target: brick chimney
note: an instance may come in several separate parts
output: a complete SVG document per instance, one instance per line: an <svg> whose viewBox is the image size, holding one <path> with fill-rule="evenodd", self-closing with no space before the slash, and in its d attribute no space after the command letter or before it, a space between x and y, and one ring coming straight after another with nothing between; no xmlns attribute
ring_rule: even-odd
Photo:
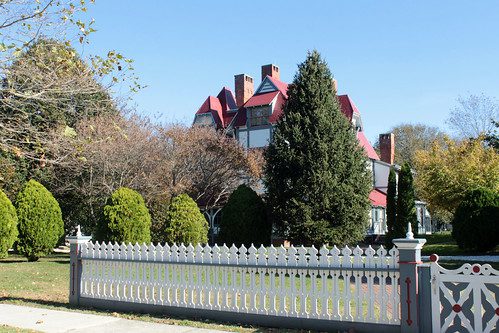
<svg viewBox="0 0 499 333"><path fill-rule="evenodd" d="M235 87L236 103L239 108L254 94L254 87L253 78L245 74L234 75L235 81Z"/></svg>
<svg viewBox="0 0 499 333"><path fill-rule="evenodd" d="M391 164L391 165L394 164L395 150L395 141L394 134L392 133L388 133L384 134L380 134L379 137L380 157L381 161Z"/></svg>
<svg viewBox="0 0 499 333"><path fill-rule="evenodd" d="M261 71L262 81L267 76L269 76L278 80L280 80L280 76L279 67L273 64L267 64L269 65L264 65L261 67Z"/></svg>

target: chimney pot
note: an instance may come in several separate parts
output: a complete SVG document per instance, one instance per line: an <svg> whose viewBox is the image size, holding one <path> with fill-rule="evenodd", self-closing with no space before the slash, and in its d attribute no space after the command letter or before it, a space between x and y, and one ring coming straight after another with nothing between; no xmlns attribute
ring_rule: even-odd
<svg viewBox="0 0 499 333"><path fill-rule="evenodd" d="M262 82L266 76L269 76L278 80L280 80L280 75L279 68L277 65L271 64L267 64L269 65L263 65L261 68L261 70Z"/></svg>
<svg viewBox="0 0 499 333"><path fill-rule="evenodd" d="M253 78L245 74L239 74L234 76L235 82L235 89L236 101L237 107L241 107L254 93L254 87Z"/></svg>

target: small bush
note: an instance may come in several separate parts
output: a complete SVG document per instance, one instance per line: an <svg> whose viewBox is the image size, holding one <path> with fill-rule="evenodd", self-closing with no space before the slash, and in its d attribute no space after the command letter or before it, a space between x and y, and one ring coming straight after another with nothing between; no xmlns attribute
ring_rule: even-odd
<svg viewBox="0 0 499 333"><path fill-rule="evenodd" d="M16 211L13 205L4 192L0 189L0 258L5 258L8 254L8 250L13 244L17 237L18 233L17 225L18 221Z"/></svg>
<svg viewBox="0 0 499 333"><path fill-rule="evenodd" d="M151 223L151 217L142 197L139 193L131 189L122 187L115 191L108 200L103 210L103 216L100 222L100 229L97 233L97 239L101 241L108 241L122 243L147 243L151 241L150 229Z"/></svg>
<svg viewBox="0 0 499 333"><path fill-rule="evenodd" d="M185 194L182 194L173 198L169 207L166 213L166 219L165 240L169 243L182 243L186 244L190 243L195 244L208 242L208 223L203 215L200 211L195 201Z"/></svg>
<svg viewBox="0 0 499 333"><path fill-rule="evenodd" d="M27 257L29 261L36 261L41 257L50 253L57 244L58 241L64 233L64 226L62 218L61 210L57 201L47 189L42 185L34 180L30 180L18 195L16 204L18 220L19 238L16 248L19 253Z"/></svg>
<svg viewBox="0 0 499 333"><path fill-rule="evenodd" d="M481 188L470 191L466 194L463 200L456 210L453 221L453 228L452 235L460 248L473 250L477 250L483 252L494 249L499 242L499 193L485 188Z"/></svg>
<svg viewBox="0 0 499 333"><path fill-rule="evenodd" d="M222 211L222 217L220 227L220 241L229 245L234 244L239 245L244 244L249 245L254 243L256 247L261 244L267 245L270 244L271 232L271 225L268 221L267 217L265 204L255 191L245 185L240 185L231 195L227 203Z"/></svg>

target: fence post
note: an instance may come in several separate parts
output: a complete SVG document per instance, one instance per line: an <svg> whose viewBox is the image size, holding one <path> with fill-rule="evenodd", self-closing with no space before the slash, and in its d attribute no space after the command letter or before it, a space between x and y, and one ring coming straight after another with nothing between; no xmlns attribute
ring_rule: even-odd
<svg viewBox="0 0 499 333"><path fill-rule="evenodd" d="M418 296L419 307L420 329L421 332L432 332L432 304L431 295L432 291L431 282L430 266L428 264L424 264L418 267L419 281L418 280L419 285Z"/></svg>
<svg viewBox="0 0 499 333"><path fill-rule="evenodd" d="M80 227L78 224L76 236L70 236L66 238L70 245L70 274L69 297L69 301L70 305L78 305L80 296L81 269L80 248L81 244L87 243L92 238L89 236L83 236L81 233Z"/></svg>
<svg viewBox="0 0 499 333"><path fill-rule="evenodd" d="M401 310L401 333L420 333L418 302L419 291L418 290L418 264L421 264L421 250L427 239L415 239L409 222L406 238L394 239L393 242L399 251L400 290Z"/></svg>

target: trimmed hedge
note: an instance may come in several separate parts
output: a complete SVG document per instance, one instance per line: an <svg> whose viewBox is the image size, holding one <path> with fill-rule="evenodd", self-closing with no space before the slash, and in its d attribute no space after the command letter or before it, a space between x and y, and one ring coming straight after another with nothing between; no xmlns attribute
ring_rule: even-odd
<svg viewBox="0 0 499 333"><path fill-rule="evenodd" d="M169 243L182 243L187 244L208 243L208 223L203 215L200 211L195 201L186 194L182 194L173 198L166 213L166 219L165 240Z"/></svg>
<svg viewBox="0 0 499 333"><path fill-rule="evenodd" d="M269 245L271 236L271 225L267 219L266 206L263 201L254 190L245 185L240 185L231 195L227 203L222 210L222 216L219 235L220 241L229 245L234 244L238 246L242 244L259 246L260 244Z"/></svg>
<svg viewBox="0 0 499 333"><path fill-rule="evenodd" d="M47 189L42 185L34 180L30 180L18 195L16 205L18 219L19 239L16 246L17 251L21 254L27 257L29 261L36 261L41 257L51 253L57 243L64 233L64 227L61 210L57 201Z"/></svg>
<svg viewBox="0 0 499 333"><path fill-rule="evenodd" d="M17 214L15 208L4 192L0 189L0 258L5 258L8 254L8 250L13 244L17 238L18 232L17 226L18 222Z"/></svg>
<svg viewBox="0 0 499 333"><path fill-rule="evenodd" d="M452 235L460 248L465 249L477 250L483 252L493 250L499 243L499 193L489 189L483 188L479 188L468 192L456 210L452 224L453 228Z"/></svg>
<svg viewBox="0 0 499 333"><path fill-rule="evenodd" d="M98 241L108 241L120 243L149 243L151 239L150 229L151 225L151 218L142 196L137 192L128 188L122 187L115 191L108 200L103 210L102 220L100 222L100 229L97 235Z"/></svg>

